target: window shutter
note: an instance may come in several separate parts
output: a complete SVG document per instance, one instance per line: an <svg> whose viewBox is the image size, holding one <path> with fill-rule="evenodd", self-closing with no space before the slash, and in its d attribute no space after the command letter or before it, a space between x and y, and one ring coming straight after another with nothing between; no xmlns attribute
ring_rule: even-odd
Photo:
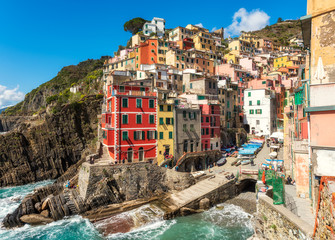
<svg viewBox="0 0 335 240"><path fill-rule="evenodd" d="M189 117L191 120L191 112L189 112Z"/></svg>
<svg viewBox="0 0 335 240"><path fill-rule="evenodd" d="M145 140L145 131L142 131L142 140Z"/></svg>
<svg viewBox="0 0 335 240"><path fill-rule="evenodd" d="M134 135L134 140L137 140L137 132L135 130Z"/></svg>
<svg viewBox="0 0 335 240"><path fill-rule="evenodd" d="M174 118L171 118L171 123L173 126L174 122Z"/></svg>
<svg viewBox="0 0 335 240"><path fill-rule="evenodd" d="M147 138L149 141L150 137L150 131L147 131Z"/></svg>
<svg viewBox="0 0 335 240"><path fill-rule="evenodd" d="M155 131L155 135L154 139L157 139L157 131Z"/></svg>

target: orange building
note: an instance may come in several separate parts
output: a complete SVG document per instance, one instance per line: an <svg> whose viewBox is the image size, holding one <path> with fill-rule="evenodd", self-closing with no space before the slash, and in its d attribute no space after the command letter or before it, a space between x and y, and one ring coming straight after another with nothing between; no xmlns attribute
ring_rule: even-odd
<svg viewBox="0 0 335 240"><path fill-rule="evenodd" d="M135 68L136 70L140 70L141 63L142 64L153 64L158 62L158 56L157 58L158 52L158 40L156 39L149 39L144 42L145 43L140 43L140 45L135 47Z"/></svg>

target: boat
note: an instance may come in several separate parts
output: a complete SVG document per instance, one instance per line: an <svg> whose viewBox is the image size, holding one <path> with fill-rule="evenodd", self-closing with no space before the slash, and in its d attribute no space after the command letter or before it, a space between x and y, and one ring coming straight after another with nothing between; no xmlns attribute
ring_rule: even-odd
<svg viewBox="0 0 335 240"><path fill-rule="evenodd" d="M271 159L272 159L276 158L278 154L276 153L278 152L271 152L269 155Z"/></svg>
<svg viewBox="0 0 335 240"><path fill-rule="evenodd" d="M226 158L222 158L218 160L216 164L219 166L223 166L227 161Z"/></svg>
<svg viewBox="0 0 335 240"><path fill-rule="evenodd" d="M250 160L242 160L241 163L241 165L246 165L250 163L252 161Z"/></svg>

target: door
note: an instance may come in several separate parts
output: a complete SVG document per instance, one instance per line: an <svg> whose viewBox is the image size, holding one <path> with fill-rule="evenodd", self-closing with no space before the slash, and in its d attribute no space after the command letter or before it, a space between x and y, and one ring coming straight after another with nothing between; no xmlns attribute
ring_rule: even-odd
<svg viewBox="0 0 335 240"><path fill-rule="evenodd" d="M143 161L144 159L144 151L143 147L140 147L139 150L139 161Z"/></svg>
<svg viewBox="0 0 335 240"><path fill-rule="evenodd" d="M132 148L128 148L127 155L127 159L129 163L132 162L133 158L133 152Z"/></svg>

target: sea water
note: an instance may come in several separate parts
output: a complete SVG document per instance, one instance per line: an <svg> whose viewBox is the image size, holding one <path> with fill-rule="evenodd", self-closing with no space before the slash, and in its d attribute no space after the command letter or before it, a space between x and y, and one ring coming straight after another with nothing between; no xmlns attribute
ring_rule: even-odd
<svg viewBox="0 0 335 240"><path fill-rule="evenodd" d="M239 207L231 204L221 204L217 207L214 207L205 212L184 217L180 217L170 220L163 220L161 212L151 206L149 211L147 206L117 215L94 224L79 216L75 216L45 225L37 226L26 225L22 227L8 230L2 227L0 230L0 239L7 239L56 240L73 240L78 239L83 240L118 239L122 240L139 239L181 240L212 239L228 239L233 240L246 239L253 234L252 216ZM0 220L17 208L25 195L32 192L34 188L52 183L50 180L18 187L4 188L0 189ZM128 220L126 219L132 219L132 226L128 229L121 226L125 224ZM121 227L114 227L117 225Z"/></svg>

